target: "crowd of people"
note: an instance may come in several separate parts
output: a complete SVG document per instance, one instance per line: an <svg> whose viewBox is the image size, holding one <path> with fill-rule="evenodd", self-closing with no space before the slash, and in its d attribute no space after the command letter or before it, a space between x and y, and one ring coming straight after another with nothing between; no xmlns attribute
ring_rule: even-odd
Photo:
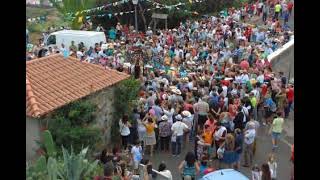
<svg viewBox="0 0 320 180"><path fill-rule="evenodd" d="M106 32L100 24L96 31L105 31L108 37L107 43L96 43L95 47L85 47L84 43L77 46L73 44L68 48L62 46L61 50L52 48L40 56L66 52L82 61L97 64L129 73L141 81L138 104L133 113L133 117L124 116L119 122L119 128L122 139L122 151L127 156L120 158L121 149L104 150L100 159L102 163L106 164L104 179L124 179L137 178L138 168L139 163L145 164L145 179L153 178L152 163L145 157L146 153L152 157L156 151L171 153L172 159L181 156L182 147L195 149L186 154L185 160L178 166L182 179L196 179L219 168L232 168L239 171L243 157L243 167L252 168L252 180L269 180L277 178L277 167L276 156L278 149L278 142L283 130L283 126L293 108L294 98L294 83L285 77L283 72L274 72L268 59L269 55L290 40L293 33L287 23L291 15L293 5L292 1L280 0L245 4L241 9L229 8L227 15L207 17L198 20L181 22L177 28L164 30L154 31L150 28L144 33L135 32L133 27L120 24ZM261 125L269 129L272 145L270 149L271 153L267 161L260 167L252 163L255 156L257 131ZM172 179L172 174L166 167L166 163L160 163L159 172ZM28 56L38 56L39 52L30 50ZM262 23L249 24L255 19L262 19ZM141 54L137 56L133 56L138 49ZM279 23L282 17L284 23Z"/></svg>

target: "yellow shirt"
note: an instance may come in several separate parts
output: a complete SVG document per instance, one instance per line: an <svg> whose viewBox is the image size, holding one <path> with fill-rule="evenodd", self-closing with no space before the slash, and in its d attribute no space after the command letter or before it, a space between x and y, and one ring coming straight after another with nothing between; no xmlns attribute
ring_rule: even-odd
<svg viewBox="0 0 320 180"><path fill-rule="evenodd" d="M272 128L272 132L279 133L281 133L283 128L284 119L280 117L276 118L273 120Z"/></svg>
<svg viewBox="0 0 320 180"><path fill-rule="evenodd" d="M212 142L212 132L208 131L203 133L204 138L203 138L205 143L211 144Z"/></svg>
<svg viewBox="0 0 320 180"><path fill-rule="evenodd" d="M254 108L255 108L257 104L257 100L256 97L251 97L253 98L250 98L251 103Z"/></svg>
<svg viewBox="0 0 320 180"><path fill-rule="evenodd" d="M154 124L152 124L148 123L147 125L146 123L146 130L147 134L152 134L154 131Z"/></svg>
<svg viewBox="0 0 320 180"><path fill-rule="evenodd" d="M276 5L275 6L275 12L280 12L281 8L281 6L282 5L278 4Z"/></svg>

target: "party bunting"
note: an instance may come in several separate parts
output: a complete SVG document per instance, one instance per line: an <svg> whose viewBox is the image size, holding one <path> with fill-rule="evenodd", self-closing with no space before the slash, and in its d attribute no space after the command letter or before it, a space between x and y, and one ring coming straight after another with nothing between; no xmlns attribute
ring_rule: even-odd
<svg viewBox="0 0 320 180"><path fill-rule="evenodd" d="M83 21L83 16L80 16L78 19L78 23L82 23Z"/></svg>

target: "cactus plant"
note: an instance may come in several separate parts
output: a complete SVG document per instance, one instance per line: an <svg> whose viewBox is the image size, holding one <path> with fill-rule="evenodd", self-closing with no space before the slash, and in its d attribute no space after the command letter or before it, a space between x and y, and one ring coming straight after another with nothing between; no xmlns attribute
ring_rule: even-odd
<svg viewBox="0 0 320 180"><path fill-rule="evenodd" d="M63 147L62 147L64 165L65 165L62 170L63 178L70 180L79 180L87 176L91 176L89 175L97 168L98 162L97 160L90 164L86 158L86 155L88 151L88 147L83 149L78 155L74 153L72 147L70 153Z"/></svg>
<svg viewBox="0 0 320 180"><path fill-rule="evenodd" d="M99 173L101 169L98 165L98 161L97 160L93 162L87 160L86 156L88 152L88 147L81 150L79 154L75 154L72 147L70 153L62 146L63 158L56 157L55 147L51 137L51 133L49 131L45 131L44 134L45 145L47 152L48 158L46 162L46 156L41 156L36 162L35 164L31 165L27 164L26 172L27 178L25 179L54 180L63 179L73 180L92 179L94 173Z"/></svg>
<svg viewBox="0 0 320 180"><path fill-rule="evenodd" d="M58 178L58 174L61 177L62 176L59 171L58 166L56 159L55 159L51 157L50 158L49 156L47 165L48 175L50 180L57 180Z"/></svg>
<svg viewBox="0 0 320 180"><path fill-rule="evenodd" d="M43 140L47 155L51 157L55 157L57 153L56 154L55 144L54 144L52 136L50 131L49 130L45 130L43 133Z"/></svg>
<svg viewBox="0 0 320 180"><path fill-rule="evenodd" d="M34 167L35 172L41 172L46 171L46 163L47 165L46 160L46 158L44 156L40 156L40 158L36 161L35 168Z"/></svg>

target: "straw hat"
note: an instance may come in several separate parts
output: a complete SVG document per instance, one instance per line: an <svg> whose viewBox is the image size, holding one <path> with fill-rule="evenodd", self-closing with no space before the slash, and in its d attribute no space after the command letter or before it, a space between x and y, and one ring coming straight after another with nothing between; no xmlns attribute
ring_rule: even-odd
<svg viewBox="0 0 320 180"><path fill-rule="evenodd" d="M178 89L172 89L172 92L178 95L181 95L181 91Z"/></svg>
<svg viewBox="0 0 320 180"><path fill-rule="evenodd" d="M176 70L176 68L174 67L170 67L170 70Z"/></svg>
<svg viewBox="0 0 320 180"><path fill-rule="evenodd" d="M168 121L168 116L167 115L163 115L161 118L161 120L166 121Z"/></svg>
<svg viewBox="0 0 320 180"><path fill-rule="evenodd" d="M185 77L181 79L183 82L188 82L189 80L189 78L187 77Z"/></svg>
<svg viewBox="0 0 320 180"><path fill-rule="evenodd" d="M201 76L200 79L201 80L203 81L207 79L203 76Z"/></svg>
<svg viewBox="0 0 320 180"><path fill-rule="evenodd" d="M190 116L191 118L191 113L188 111L184 111L183 110L182 115L189 118Z"/></svg>
<svg viewBox="0 0 320 180"><path fill-rule="evenodd" d="M169 86L169 89L174 90L172 89L177 89L177 87L175 86Z"/></svg>

